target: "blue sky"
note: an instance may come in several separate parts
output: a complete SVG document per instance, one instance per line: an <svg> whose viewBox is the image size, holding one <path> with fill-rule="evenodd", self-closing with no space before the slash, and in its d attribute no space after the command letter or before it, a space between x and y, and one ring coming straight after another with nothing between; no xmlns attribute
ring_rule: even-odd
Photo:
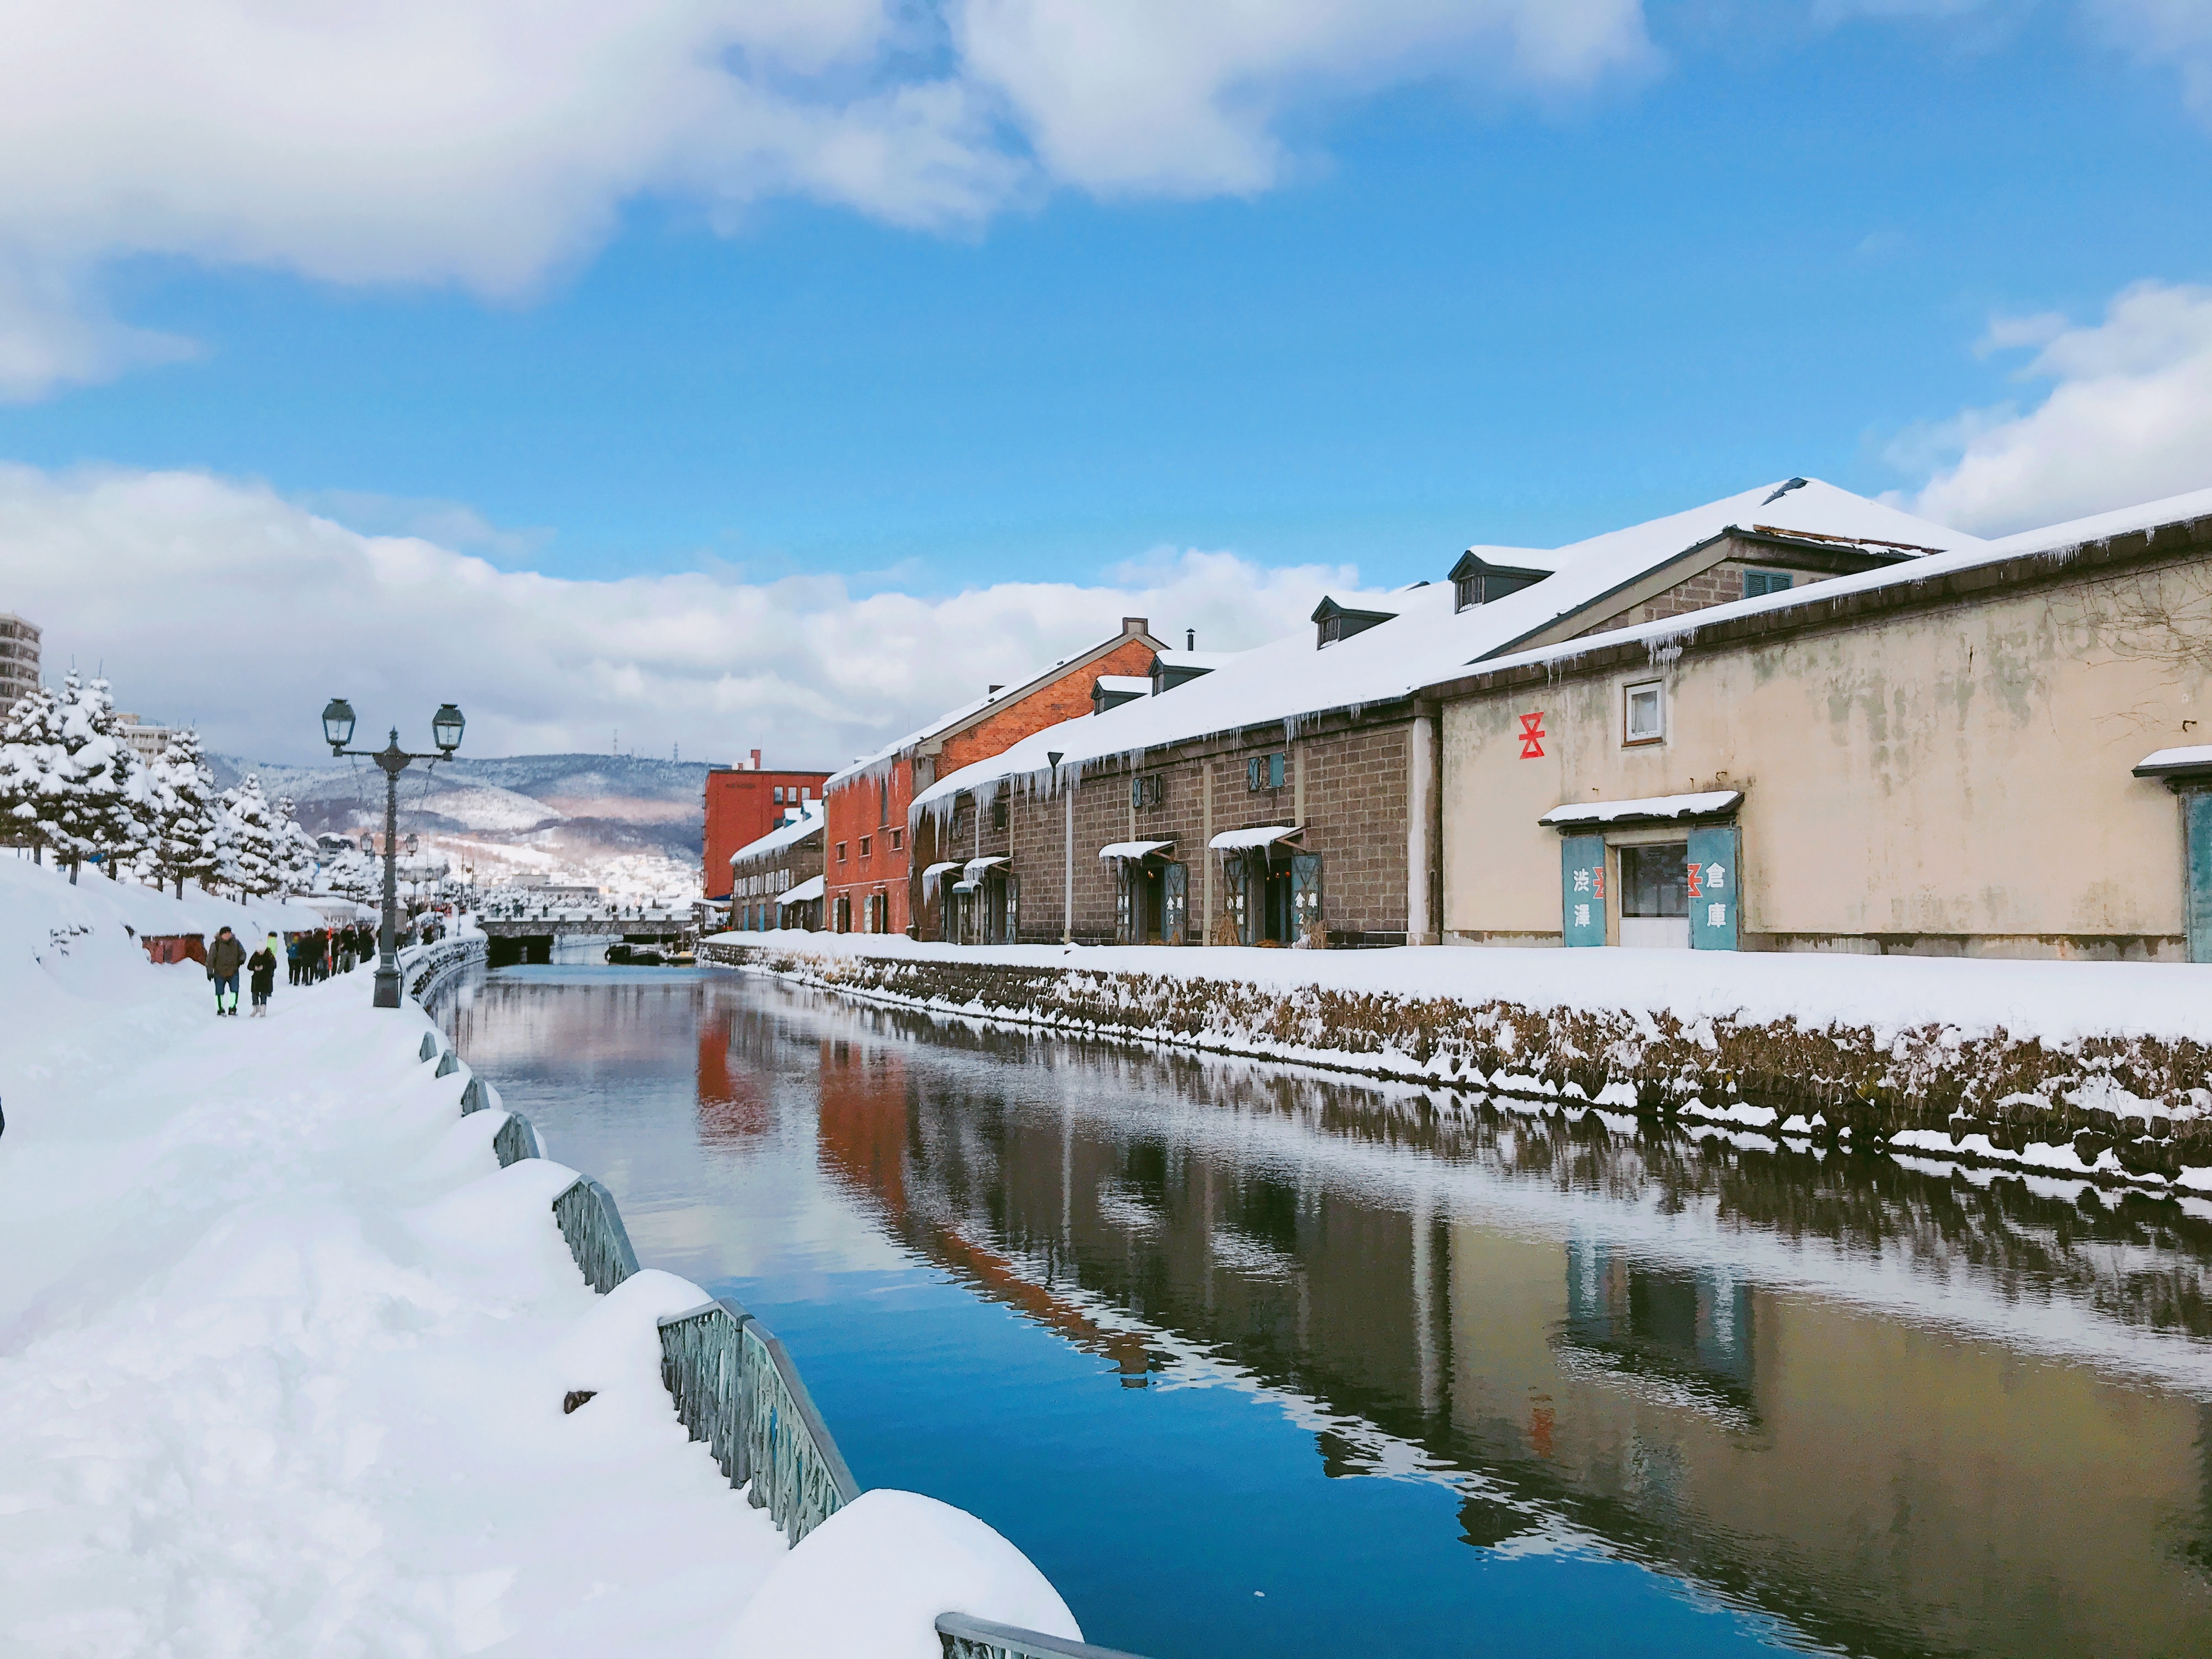
<svg viewBox="0 0 2212 1659"><path fill-rule="evenodd" d="M574 210L538 173L470 175L445 220L404 200L440 198L443 172L374 180L241 170L229 198L127 157L93 183L124 205L55 269L68 312L103 338L0 403L0 457L59 477L81 466L195 470L375 533L411 530L501 566L578 580L695 571L739 586L834 574L847 592L932 595L1041 580L1139 589L1183 549L1227 550L1260 568L1353 565L1370 586L1436 575L1468 540L1553 544L1801 471L1993 531L2212 483L2189 432L2159 464L2025 490L2045 450L2095 447L2042 403L2070 379L2123 403L2197 384L2212 343L2212 9L2180 0L1767 5L1559 0L1607 42L1549 70L1419 0L1389 0L1402 36L1356 72L1336 72L1370 27L1286 47L1257 26L1225 46L1163 33L1127 78L1060 94L1067 67L993 69L993 115L963 129L951 206L903 175L822 183L817 157L612 167ZM842 119L867 92L990 57L975 16L1079 0L971 0L941 33L846 50L843 70L753 78ZM19 248L40 248L54 211L0 195L0 332L12 211ZM2167 312L2127 333L2106 309L2145 283ZM1948 478L1968 441L1995 448L1995 482ZM178 198L160 233L141 231L131 190ZM1173 90L1185 59L1208 52L1207 81L1187 98ZM544 171L591 173L589 146L551 155ZM1460 12L1526 13L1529 0L1471 0ZM554 201L503 226L505 202ZM1168 153L1122 164L1158 132Z"/></svg>

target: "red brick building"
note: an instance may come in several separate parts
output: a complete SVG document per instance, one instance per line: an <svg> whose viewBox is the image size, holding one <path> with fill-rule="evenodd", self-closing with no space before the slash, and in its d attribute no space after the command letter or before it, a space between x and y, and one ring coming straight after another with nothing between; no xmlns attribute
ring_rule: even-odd
<svg viewBox="0 0 2212 1659"><path fill-rule="evenodd" d="M835 932L905 933L911 926L908 806L917 790L975 762L991 757L1038 731L1091 711L1094 684L1103 676L1143 676L1164 645L1149 634L1146 618L1125 617L1119 633L1016 687L992 687L986 695L830 777L823 790L828 805L824 850L825 895L823 925Z"/></svg>
<svg viewBox="0 0 2212 1659"><path fill-rule="evenodd" d="M805 801L822 799L827 774L817 771L770 771L761 769L761 750L753 750L747 765L710 767L704 786L703 892L709 900L727 899L732 890L731 854L765 836Z"/></svg>

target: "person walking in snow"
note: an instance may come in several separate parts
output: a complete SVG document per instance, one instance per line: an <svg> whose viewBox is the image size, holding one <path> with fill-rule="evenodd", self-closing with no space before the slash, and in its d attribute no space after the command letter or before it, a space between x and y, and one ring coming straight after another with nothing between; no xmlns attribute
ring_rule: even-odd
<svg viewBox="0 0 2212 1659"><path fill-rule="evenodd" d="M218 1016L235 1017L240 970L247 957L245 949L228 926L223 926L209 950L207 959L209 977L214 985Z"/></svg>
<svg viewBox="0 0 2212 1659"><path fill-rule="evenodd" d="M250 975L250 989L252 1000L252 1018L264 1018L271 994L276 963L282 951L282 943L277 934L271 932L264 945L246 958L246 966Z"/></svg>
<svg viewBox="0 0 2212 1659"><path fill-rule="evenodd" d="M289 983L295 988L302 984L303 970L301 940L295 933L287 945L286 954L289 969Z"/></svg>

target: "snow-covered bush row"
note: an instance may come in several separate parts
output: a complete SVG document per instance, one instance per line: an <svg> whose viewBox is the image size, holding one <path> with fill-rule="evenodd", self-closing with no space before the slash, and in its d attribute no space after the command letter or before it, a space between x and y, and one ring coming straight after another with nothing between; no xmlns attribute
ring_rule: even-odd
<svg viewBox="0 0 2212 1659"><path fill-rule="evenodd" d="M160 759L148 763L131 748L104 679L84 680L72 671L58 695L41 686L18 700L0 720L0 838L44 860L48 853L75 878L85 861L102 863L112 878L125 874L143 884L172 887L179 897L187 880L241 897L305 890L315 871L315 844L294 818L289 799L271 805L253 775L218 796L192 729L177 731Z"/></svg>
<svg viewBox="0 0 2212 1659"><path fill-rule="evenodd" d="M896 939L791 933L718 935L702 946L702 959L762 968L824 988L1003 1019L1290 1060L1519 1096L1724 1121L1808 1137L1896 1144L2150 1184L2212 1185L2212 974L2172 966L1657 953L1423 950L1334 953L933 946Z"/></svg>

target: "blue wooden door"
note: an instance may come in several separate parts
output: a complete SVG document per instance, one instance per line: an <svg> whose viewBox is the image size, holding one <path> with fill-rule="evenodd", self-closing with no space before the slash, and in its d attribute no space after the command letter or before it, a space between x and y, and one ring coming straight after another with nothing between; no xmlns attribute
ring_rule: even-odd
<svg viewBox="0 0 2212 1659"><path fill-rule="evenodd" d="M1569 947L1602 946L1607 943L1606 908L1606 844L1602 836L1568 836L1562 841L1563 941Z"/></svg>
<svg viewBox="0 0 2212 1659"><path fill-rule="evenodd" d="M2212 962L2212 790L2190 789L2180 794L2185 822L2186 872L2186 919L2189 959L2194 963Z"/></svg>
<svg viewBox="0 0 2212 1659"><path fill-rule="evenodd" d="M1692 949L1734 951L1739 948L1741 890L1741 832L1734 824L1692 829L1688 834L1688 905Z"/></svg>

